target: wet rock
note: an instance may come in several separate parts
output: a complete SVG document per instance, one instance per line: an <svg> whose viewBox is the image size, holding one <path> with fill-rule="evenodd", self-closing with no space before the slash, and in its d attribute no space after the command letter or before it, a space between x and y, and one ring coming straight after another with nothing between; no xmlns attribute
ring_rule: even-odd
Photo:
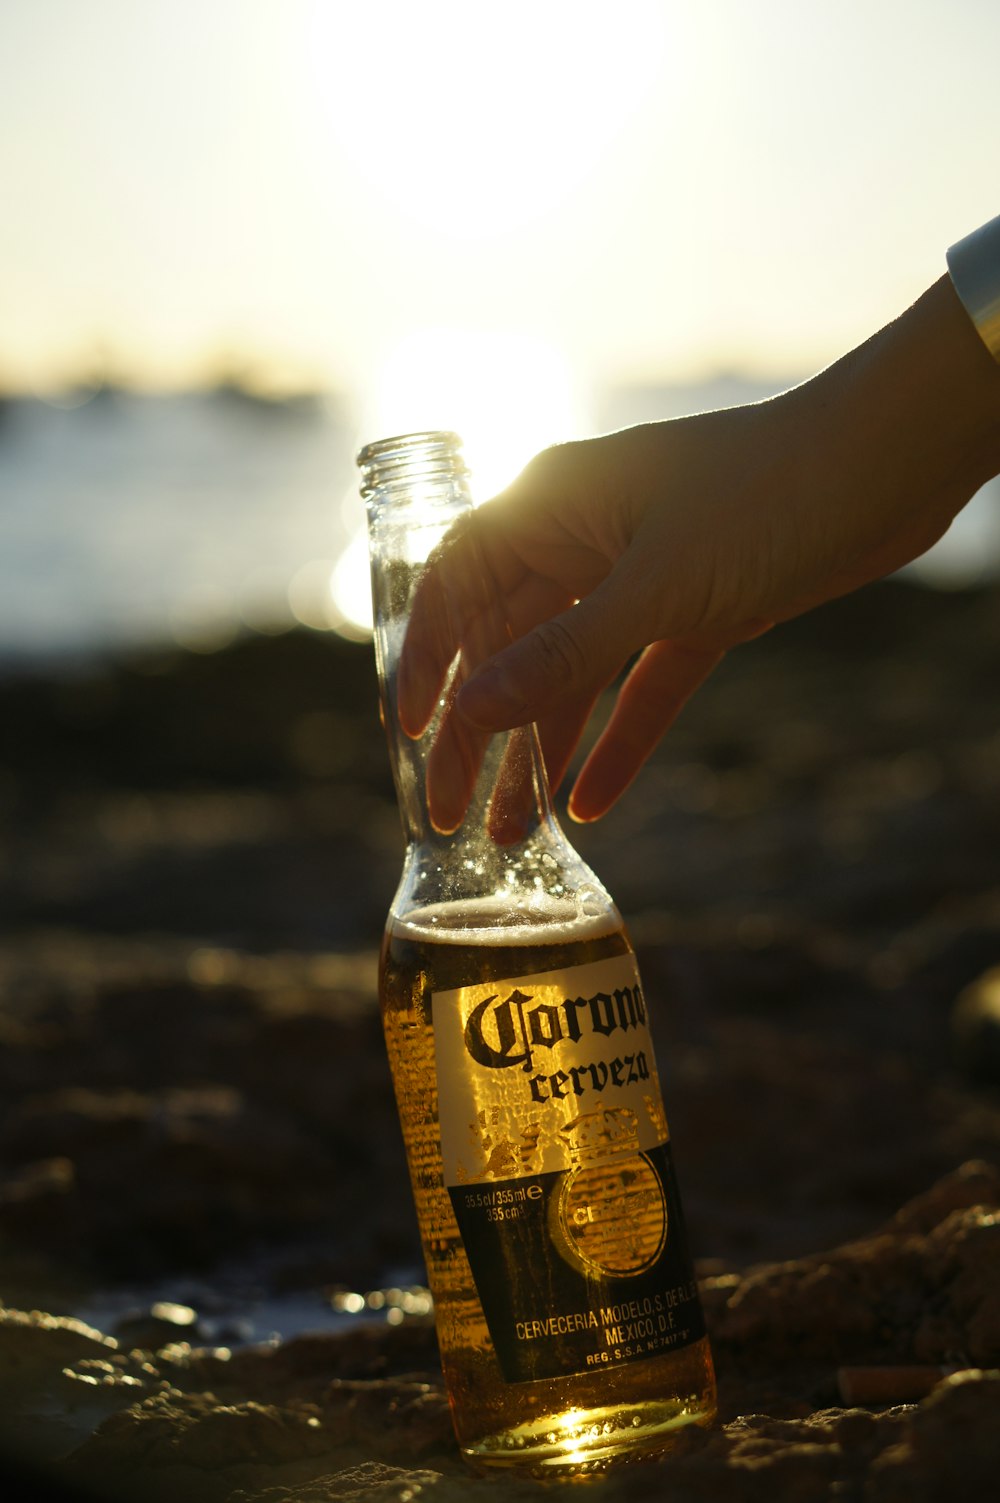
<svg viewBox="0 0 1000 1503"><path fill-rule="evenodd" d="M900 1439L875 1459L865 1495L866 1503L950 1503L959 1496L988 1498L995 1495L1000 1474L1000 1426L996 1423L1000 1407L1000 1372L969 1370L944 1379L927 1399L905 1419Z"/></svg>
<svg viewBox="0 0 1000 1503"><path fill-rule="evenodd" d="M229 1503L462 1503L479 1490L471 1478L447 1478L434 1471L398 1468L375 1462L368 1462L291 1487L270 1487L259 1493L248 1493L240 1488L230 1496ZM515 1484L503 1491L507 1497L541 1497L541 1488Z"/></svg>
<svg viewBox="0 0 1000 1503"><path fill-rule="evenodd" d="M0 1308L0 1381L9 1393L45 1383L56 1368L60 1369L76 1361L117 1351L117 1342L81 1321L70 1317L58 1317L42 1312Z"/></svg>
<svg viewBox="0 0 1000 1503"><path fill-rule="evenodd" d="M390 1457L420 1458L431 1452L453 1456L454 1438L448 1402L439 1384L397 1379L368 1384L339 1379L324 1391L320 1407L331 1432L344 1443L352 1442L376 1449Z"/></svg>
<svg viewBox="0 0 1000 1503"><path fill-rule="evenodd" d="M876 1415L857 1409L830 1409L796 1419L781 1420L765 1414L750 1413L709 1434L695 1432L665 1459L627 1469L607 1482L609 1498L648 1503L667 1497L680 1503L770 1503L777 1498L793 1503L825 1503L837 1497L857 1498L872 1464L901 1433L903 1413L891 1411Z"/></svg>
<svg viewBox="0 0 1000 1503"><path fill-rule="evenodd" d="M0 1309L0 1453L28 1459L51 1459L68 1454L108 1415L131 1404L146 1388L151 1374L142 1370L143 1358L135 1359L119 1351L116 1341L80 1321L39 1312Z"/></svg>
<svg viewBox="0 0 1000 1503"><path fill-rule="evenodd" d="M183 1465L211 1471L250 1461L263 1468L322 1454L330 1448L314 1407L291 1402L280 1406L251 1400L227 1405L210 1392L186 1393L169 1386L106 1420L74 1454L73 1463L83 1471L112 1477L119 1473Z"/></svg>
<svg viewBox="0 0 1000 1503"><path fill-rule="evenodd" d="M258 1488L288 1472L311 1477L325 1457L360 1458L374 1454L389 1460L415 1462L425 1455L439 1455L449 1467L456 1464L449 1410L440 1385L417 1378L332 1379L327 1374L338 1365L335 1337L290 1343L287 1349L248 1351L239 1362L177 1345L146 1358L154 1374L151 1391L101 1422L66 1461L66 1474L117 1493L158 1497L171 1485L182 1486L205 1498L226 1497L232 1488L252 1475ZM318 1358L325 1352L327 1360L320 1371Z"/></svg>
<svg viewBox="0 0 1000 1503"><path fill-rule="evenodd" d="M976 1206L1000 1204L1000 1166L979 1159L968 1161L940 1179L926 1191L914 1197L901 1207L893 1216L890 1225L895 1231L929 1231L938 1225L953 1211Z"/></svg>
<svg viewBox="0 0 1000 1503"><path fill-rule="evenodd" d="M713 1343L724 1347L754 1350L770 1361L821 1357L830 1362L966 1362L985 1364L1000 1361L1000 1304L995 1275L1000 1263L1000 1200L997 1170L979 1163L964 1168L908 1206L883 1231L825 1254L749 1270L744 1277L706 1280L706 1300Z"/></svg>
<svg viewBox="0 0 1000 1503"><path fill-rule="evenodd" d="M1000 1207L996 1203L997 1170L982 1162L964 1166L910 1202L872 1235L809 1259L708 1278L702 1283L719 1368L722 1422L715 1430L683 1432L667 1456L595 1478L588 1489L597 1503L670 1497L681 1503L811 1503L846 1495L872 1503L938 1503L955 1483L958 1456L984 1477L996 1463L995 1413L1000 1373L965 1371L943 1379L921 1404L892 1404L892 1393L881 1390L880 1407L839 1407L821 1398L839 1359L901 1363L953 1361L959 1349L975 1362L1000 1361L1000 1329L994 1292ZM139 1497L154 1503L183 1494L197 1503L300 1503L323 1496L376 1500L426 1496L437 1503L488 1492L509 1501L539 1497L541 1484L502 1475L470 1476L458 1458L427 1317L241 1350L200 1349L181 1339L153 1351L120 1352L116 1342L76 1322L6 1312L0 1328L8 1423L30 1428L35 1447L61 1456L64 1476L114 1500Z"/></svg>
<svg viewBox="0 0 1000 1503"><path fill-rule="evenodd" d="M141 1347L155 1351L178 1339L205 1340L199 1325L197 1312L193 1308L166 1301L160 1301L145 1309L133 1310L116 1321L112 1333L117 1341L126 1348Z"/></svg>

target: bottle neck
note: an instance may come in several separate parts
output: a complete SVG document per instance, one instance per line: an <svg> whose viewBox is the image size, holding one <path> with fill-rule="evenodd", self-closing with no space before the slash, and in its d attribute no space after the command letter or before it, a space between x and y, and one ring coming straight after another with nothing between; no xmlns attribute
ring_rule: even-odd
<svg viewBox="0 0 1000 1503"><path fill-rule="evenodd" d="M370 445L358 456L368 517L376 650L383 717L408 851L394 912L400 918L413 908L488 900L522 910L526 902L563 898L571 867L595 882L555 822L536 732L531 726L493 735L472 728L454 708L458 690L478 665L511 641L504 605L482 547L467 474L457 440L449 434L423 434Z"/></svg>
<svg viewBox="0 0 1000 1503"><path fill-rule="evenodd" d="M549 816L549 798L537 741L532 729L490 736L467 725L454 706L459 689L481 661L511 641L502 601L479 543L472 496L458 438L448 433L426 433L369 445L359 456L369 529L375 638L383 714L407 841L468 846L486 838L496 846L512 845Z"/></svg>

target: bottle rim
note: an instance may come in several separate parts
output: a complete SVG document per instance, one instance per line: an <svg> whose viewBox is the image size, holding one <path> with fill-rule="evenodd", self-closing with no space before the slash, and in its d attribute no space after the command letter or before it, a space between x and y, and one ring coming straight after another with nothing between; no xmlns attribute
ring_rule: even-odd
<svg viewBox="0 0 1000 1503"><path fill-rule="evenodd" d="M467 477L468 471L462 451L462 440L458 434L449 430L426 430L383 438L364 445L357 453L356 462L361 471L360 491L363 499L395 481L419 479L429 480Z"/></svg>

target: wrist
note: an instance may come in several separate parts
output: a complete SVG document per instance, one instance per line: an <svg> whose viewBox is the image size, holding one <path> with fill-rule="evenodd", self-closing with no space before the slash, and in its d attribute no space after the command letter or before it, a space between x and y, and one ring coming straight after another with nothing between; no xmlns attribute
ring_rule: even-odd
<svg viewBox="0 0 1000 1503"><path fill-rule="evenodd" d="M979 486L1000 470L1000 365L995 362L970 319L949 276L942 276L899 321L907 327L901 331L900 354L908 366L899 378L912 401L912 418L915 424L927 424L931 443L954 472L963 469L963 460Z"/></svg>
<svg viewBox="0 0 1000 1503"><path fill-rule="evenodd" d="M845 360L853 416L869 459L901 478L904 491L912 488L914 495L952 487L969 495L1000 470L1000 366L994 361L967 314L948 275L943 275L909 309Z"/></svg>

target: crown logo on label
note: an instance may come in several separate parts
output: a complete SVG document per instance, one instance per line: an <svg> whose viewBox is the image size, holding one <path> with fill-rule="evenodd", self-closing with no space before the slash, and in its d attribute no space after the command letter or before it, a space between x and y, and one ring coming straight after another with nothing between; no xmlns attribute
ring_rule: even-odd
<svg viewBox="0 0 1000 1503"><path fill-rule="evenodd" d="M593 1111L582 1115L561 1129L560 1136L567 1145L573 1164L579 1165L624 1152L639 1152L638 1117L627 1107L608 1109L599 1107Z"/></svg>

